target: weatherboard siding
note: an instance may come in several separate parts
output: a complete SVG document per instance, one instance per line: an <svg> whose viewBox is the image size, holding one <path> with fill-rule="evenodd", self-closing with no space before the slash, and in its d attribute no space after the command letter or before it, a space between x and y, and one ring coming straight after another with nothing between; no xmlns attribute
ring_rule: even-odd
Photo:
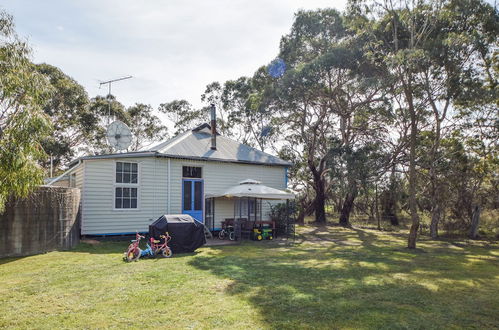
<svg viewBox="0 0 499 330"><path fill-rule="evenodd" d="M75 176L75 186L81 190L83 189L84 172L84 168L83 164L79 164L81 165L78 165L74 172Z"/></svg>
<svg viewBox="0 0 499 330"><path fill-rule="evenodd" d="M246 179L254 179L267 186L281 190L285 189L285 167L281 166L274 166L243 164L210 161L174 160L172 158L171 163L172 196L171 197L172 213L181 213L182 203L181 197L182 191L182 166L198 166L203 168L202 173L204 184L204 193L206 194L222 192L231 187ZM220 229L220 223L226 218L234 218L234 208L232 200L225 200L217 199L215 202L215 227ZM278 203L279 201L264 201L262 203L262 217L268 220L269 205Z"/></svg>
<svg viewBox="0 0 499 330"><path fill-rule="evenodd" d="M167 203L167 169L166 162L153 158L128 158L116 160L112 159L92 160L85 161L85 179L83 197L83 208L82 235L100 234L127 233L138 231L147 231L149 224L160 215L166 213ZM116 161L131 162L138 162L138 209L114 209L115 167Z"/></svg>
<svg viewBox="0 0 499 330"><path fill-rule="evenodd" d="M240 164L222 162L170 159L171 168L170 173L171 184L170 189L170 199L168 203L168 159L149 157L145 158L99 159L84 161L84 168L82 216L82 235L129 233L137 231L146 232L149 224L163 214L182 214L182 166L198 166L203 167L204 193L217 193L223 191L245 179L251 178L259 181L268 186L278 189L285 189L285 168L281 166L272 166ZM118 210L114 208L115 168L116 161L135 162L139 163L138 209ZM233 202L229 200L222 200L218 199L215 203L215 227L220 227L220 223L224 218L233 217ZM269 209L269 204L264 200L262 213L265 219Z"/></svg>

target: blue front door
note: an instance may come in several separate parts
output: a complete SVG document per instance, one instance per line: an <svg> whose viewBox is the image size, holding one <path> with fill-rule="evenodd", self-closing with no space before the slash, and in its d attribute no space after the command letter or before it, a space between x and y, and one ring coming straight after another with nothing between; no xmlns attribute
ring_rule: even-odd
<svg viewBox="0 0 499 330"><path fill-rule="evenodd" d="M183 179L182 186L182 213L191 215L192 217L201 222L203 222L203 180L199 179Z"/></svg>

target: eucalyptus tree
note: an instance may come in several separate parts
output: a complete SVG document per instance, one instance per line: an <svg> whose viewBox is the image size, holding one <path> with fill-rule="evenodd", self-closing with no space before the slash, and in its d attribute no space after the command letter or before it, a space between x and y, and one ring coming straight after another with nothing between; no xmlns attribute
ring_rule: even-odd
<svg viewBox="0 0 499 330"><path fill-rule="evenodd" d="M470 220L469 237L476 238L479 226L481 208L491 200L490 206L497 207L499 199L497 195L499 179L499 122L498 118L499 98L499 55L497 51L499 44L499 12L487 4L476 0L469 4L458 4L455 15L459 15L462 21L466 22L464 29L469 40L470 48L474 50L471 57L471 72L463 82L465 87L455 104L457 113L455 117L458 121L457 127L461 141L465 145L467 154L473 161L471 180L472 182L469 197L470 202L467 211Z"/></svg>
<svg viewBox="0 0 499 330"><path fill-rule="evenodd" d="M25 197L38 185L43 183L44 171L37 163L47 157L40 143L49 135L51 128L50 121L44 113L42 107L50 91L50 86L42 75L34 70L29 58L30 52L28 45L17 36L14 29L13 18L4 11L0 9L0 212L4 210L8 196Z"/></svg>
<svg viewBox="0 0 499 330"><path fill-rule="evenodd" d="M229 80L223 83L214 82L208 85L201 97L207 108L210 104L215 104L217 109L217 128L219 132L240 142L254 147L263 151L271 148L271 144L275 139L278 128L273 125L273 114L269 106L264 97L266 88L271 81L271 79L265 67L261 67L255 73L253 77L243 77L233 80Z"/></svg>
<svg viewBox="0 0 499 330"><path fill-rule="evenodd" d="M215 104L217 115L217 131L221 134L264 151L270 147L270 142L274 140L276 129L272 125L272 114L263 102L262 94L264 90L263 86L268 78L262 72L262 68L255 73L253 78L241 77L235 80L229 80L223 83L214 82L207 85L205 92L201 95L201 99L205 106L200 108L193 107L187 100L177 100L160 104L158 111L167 115L168 119L173 122L177 134L204 122L209 122L209 117L211 104Z"/></svg>
<svg viewBox="0 0 499 330"><path fill-rule="evenodd" d="M266 87L272 83L272 77L270 76L266 67L260 67L251 78L241 77L236 80L230 80L224 83L223 104L224 108L229 112L229 120L232 120L239 125L241 130L238 135L241 137L239 140L262 151L266 151L273 147L271 142L275 142L279 129L275 124L275 117L271 106L266 102L265 95ZM275 147L272 151L276 151Z"/></svg>
<svg viewBox="0 0 499 330"><path fill-rule="evenodd" d="M65 164L73 158L84 153L93 153L112 152L106 141L105 132L106 126L115 118L123 121L130 126L133 136L132 144L129 150L139 150L146 146L150 143L164 137L166 133L166 128L154 113L151 105L139 104L126 108L111 95L106 97L98 96L90 100L84 88L73 79L57 68L48 64L34 65L35 69L47 79L50 84L51 92L43 105L43 109L50 119L54 130L52 135L43 140L42 145L44 149L52 158L52 163L56 168Z"/></svg>
<svg viewBox="0 0 499 330"><path fill-rule="evenodd" d="M90 130L91 134L87 135L87 139L82 149L87 153L93 154L110 153L114 152L107 142L106 133L107 126L114 120L119 120L128 125L133 135L131 144L127 151L136 151L140 150L154 142L164 139L167 134L167 128L162 123L158 116L154 115L153 108L149 105L138 103L127 108L112 95L108 95L107 97L99 96L91 99L88 109L89 114L84 117L86 127Z"/></svg>
<svg viewBox="0 0 499 330"><path fill-rule="evenodd" d="M88 154L94 154L110 153L114 152L107 142L106 133L106 127L115 119L122 121L127 124L130 124L129 117L126 112L126 107L122 104L112 95L106 96L97 96L91 99L88 106L89 111L83 118L84 125L89 129L89 134L86 138L86 143L80 147L81 152Z"/></svg>
<svg viewBox="0 0 499 330"><path fill-rule="evenodd" d="M229 115L225 110L223 103L223 97L224 89L223 85L219 82L212 82L206 86L204 93L201 96L201 100L203 103L207 113L210 106L214 104L216 108L217 120L217 130L219 133L227 136L231 136L232 123L230 122L228 117Z"/></svg>
<svg viewBox="0 0 499 330"><path fill-rule="evenodd" d="M370 31L373 37L372 50L371 54L374 61L383 62L386 69L386 76L392 83L391 90L394 102L398 108L400 115L398 120L408 123L409 131L408 136L409 158L408 171L409 193L409 206L412 224L410 230L408 244L408 248L415 248L419 226L418 206L416 197L417 191L416 149L420 126L428 114L426 101L424 97L424 86L418 76L425 68L424 64L425 53L421 48L422 44L433 30L436 13L441 9L441 4L437 3L433 7L420 1L411 3L405 2L391 2L386 1L380 5L380 13L369 21L364 20L357 28L363 31Z"/></svg>
<svg viewBox="0 0 499 330"><path fill-rule="evenodd" d="M379 115L377 108L382 108L384 103L381 80L375 78L377 71L376 64L367 60L362 49L366 40L351 33L342 16L337 11L330 9L314 11L302 11L297 14L290 33L282 38L279 57L285 62L289 69L276 82L274 88L275 109L279 114L281 127L288 152L292 151L304 159L308 170L311 174L312 184L315 194L315 218L317 222L325 222L325 201L332 182L326 173L331 169L326 165L332 141L336 138L346 150L356 150L369 139L373 140L384 131L382 126L372 124L372 119ZM354 175L346 175L347 185L339 224L348 226L351 207L357 195L358 183ZM352 162L346 162L346 173L354 173Z"/></svg>
<svg viewBox="0 0 499 330"><path fill-rule="evenodd" d="M206 110L195 109L188 101L184 100L175 100L160 104L158 109L160 113L166 114L167 118L172 122L176 131L173 133L176 135L189 129L196 125L200 124L204 121L209 121L208 111Z"/></svg>
<svg viewBox="0 0 499 330"><path fill-rule="evenodd" d="M423 96L423 84L416 78L424 69L423 63L424 53L419 46L427 38L435 18L436 12L441 9L437 6L432 8L429 4L423 6L419 3L413 7L406 3L397 8L391 4L384 7L385 12L382 18L376 23L375 32L382 43L376 51L377 56L386 63L387 71L394 82L393 94L399 94L398 102L404 115L401 120L408 120L410 129L409 134L409 160L408 171L409 193L409 206L412 223L410 229L408 243L408 248L415 248L420 221L418 212L417 193L416 149L419 130L419 125L427 114L427 103Z"/></svg>
<svg viewBox="0 0 499 330"><path fill-rule="evenodd" d="M54 166L57 167L66 163L77 153L79 148L83 148L95 130L95 121L90 120L94 115L89 108L89 98L84 88L73 79L65 74L59 68L46 64L38 64L34 66L37 72L46 77L51 87L51 92L48 97L43 106L44 111L50 119L53 127L54 132L41 143L46 153L50 155Z"/></svg>
<svg viewBox="0 0 499 330"><path fill-rule="evenodd" d="M340 224L346 226L350 225L349 219L354 206L354 202L359 194L362 187L367 187L376 181L382 175L387 164L388 155L384 153L379 143L376 141L367 142L363 144L355 146L344 144L339 140L334 144L329 151L328 156L328 163L330 170L331 179L339 182L343 181L347 183L345 197L340 210ZM375 195L376 201L378 197Z"/></svg>
<svg viewBox="0 0 499 330"><path fill-rule="evenodd" d="M424 55L421 60L424 69L418 74L423 86L423 94L432 113L432 141L428 166L430 186L431 216L430 232L433 238L438 237L438 224L444 211L441 188L442 182L440 178L446 173L439 170L438 165L440 157L440 142L445 133L451 133L455 127L454 120L446 120L452 108L464 98L470 102L475 102L476 93L481 89L488 78L493 78L490 74L490 60L494 51L494 45L497 46L497 36L499 32L499 18L490 5L480 1L450 1L445 3L441 10L437 14L433 26L433 31L421 45Z"/></svg>
<svg viewBox="0 0 499 330"><path fill-rule="evenodd" d="M484 30L489 30L495 15L489 6L480 1L420 1L411 2L403 1L398 2L388 1L379 4L379 10L370 21L364 19L360 29L371 32L375 41L372 45L372 58L385 64L387 77L393 82L392 90L394 102L398 103L401 113L399 120L409 123L408 143L409 147L408 179L409 183L409 204L412 223L407 247L415 249L419 224L417 196L417 154L418 139L422 125L426 124L432 126L434 131L429 163L432 204L433 221L435 230L441 213L441 205L436 164L439 157L439 147L442 124L445 120L451 107L461 93L467 79L474 79L477 57L486 46L482 43L487 40L490 44L490 31L484 38Z"/></svg>
<svg viewBox="0 0 499 330"><path fill-rule="evenodd" d="M136 103L136 104L126 109L126 113L129 119L129 125L133 136L131 145L128 149L131 151L137 151L149 146L153 143L166 140L168 137L168 131L166 126L162 124L161 120L155 115L151 106L146 104Z"/></svg>
<svg viewBox="0 0 499 330"><path fill-rule="evenodd" d="M457 118L458 122L459 141L463 144L469 163L467 176L462 175L461 180L468 180L467 203L456 203L456 209L461 209L463 214L467 214L469 221L469 235L472 239L477 237L480 220L480 214L483 207L488 204L492 208L496 208L499 203L499 193L498 189L499 183L499 122L498 118L499 98L498 80L499 76L499 60L497 52L490 62L491 66L487 75L486 83L481 85L482 89L475 89L473 97L468 97L462 100L457 106L458 114Z"/></svg>

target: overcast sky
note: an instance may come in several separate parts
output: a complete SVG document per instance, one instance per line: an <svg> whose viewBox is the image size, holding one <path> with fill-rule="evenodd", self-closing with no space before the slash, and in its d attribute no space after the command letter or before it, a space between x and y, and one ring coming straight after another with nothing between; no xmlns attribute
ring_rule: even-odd
<svg viewBox="0 0 499 330"><path fill-rule="evenodd" d="M183 98L196 105L201 105L200 96L208 83L252 75L259 66L267 64L277 55L280 37L290 31L294 14L300 9L313 9L327 7L343 10L346 0L167 0L140 1L136 0L87 0L75 1L3 0L0 7L14 16L17 33L28 40L33 49L33 60L37 63L44 62L57 66L84 86L91 97L108 94L106 89L99 89L99 82L132 74L133 79L113 84L113 93L125 106L139 102L157 107L160 103Z"/></svg>

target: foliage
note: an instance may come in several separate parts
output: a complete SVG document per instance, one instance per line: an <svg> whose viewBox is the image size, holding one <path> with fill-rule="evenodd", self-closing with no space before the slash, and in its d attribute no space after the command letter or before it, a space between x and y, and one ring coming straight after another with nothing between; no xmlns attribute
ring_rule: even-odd
<svg viewBox="0 0 499 330"><path fill-rule="evenodd" d="M327 172L331 170L326 164L332 141L338 141L344 149L362 148L365 143L374 141L386 134L385 125L390 119L390 111L383 92L383 82L378 75L379 69L375 63L366 58L363 51L366 41L362 36L353 35L342 15L334 10L326 9L314 11L301 11L297 13L291 32L282 38L279 57L285 61L288 69L274 84L267 87L274 93L267 93L279 115L278 121L282 138L285 143L282 154L296 161L294 173L310 172L299 177L303 185L310 185L315 191L315 209L316 221L325 222L324 206L327 195L333 190L338 190L338 181L327 180ZM349 208L356 196L356 184L352 181L346 183L347 196L343 204L346 220L344 224L348 225Z"/></svg>
<svg viewBox="0 0 499 330"><path fill-rule="evenodd" d="M162 113L166 114L168 119L173 122L175 130L174 134L177 135L200 124L204 121L208 121L208 110L204 111L195 109L192 106L188 101L184 100L176 100L169 102L160 104L158 110Z"/></svg>
<svg viewBox="0 0 499 330"><path fill-rule="evenodd" d="M200 99L208 106L211 102L217 106L218 130L223 134L263 150L270 149L294 164L289 170L290 186L299 193L297 205L299 219L315 211L316 222L326 222L326 203L340 214L340 223L348 226L350 213L362 213L378 219L391 219L397 226L397 212L410 213L413 222L408 246L415 248L419 225L419 217L430 215L432 236L438 237L438 224L460 223L461 230L470 225L471 209L478 207L497 208L497 199L487 197L497 195L497 137L498 75L497 36L499 29L497 13L491 6L480 0L465 1L451 0L404 2L367 1L350 1L345 14L329 9L297 12L289 33L282 37L277 57L268 65L260 67L253 76L209 84ZM207 109L197 110L184 101L178 101L177 109L167 111L178 115L173 121L187 128L194 122L206 121Z"/></svg>
<svg viewBox="0 0 499 330"><path fill-rule="evenodd" d="M93 127L93 134L87 148L87 153L95 153L95 154L116 152L107 142L106 133L106 128L113 120L119 120L127 124L131 131L133 136L132 142L127 151L138 151L156 141L163 140L167 134L167 128L162 124L160 119L153 113L153 108L149 105L138 103L133 106L127 108L122 104L111 94L106 97L98 96L91 99L90 106L90 111L93 115L89 122Z"/></svg>
<svg viewBox="0 0 499 330"><path fill-rule="evenodd" d="M27 45L19 39L15 32L12 17L0 10L0 212L4 209L6 200L11 194L17 197L26 197L35 187L43 182L44 172L37 162L43 160L46 155L41 144L50 132L50 123L47 117L43 112L42 107L51 88L44 77L34 70L29 59L30 51Z"/></svg>
<svg viewBox="0 0 499 330"><path fill-rule="evenodd" d="M411 3L395 2L372 3L376 10L372 11L363 6L363 2L352 2L350 8L350 16L355 22L353 26L357 34L365 35L370 40L368 56L374 61L379 62L391 84L389 88L393 105L398 106L396 121L401 130L400 136L406 145L398 150L408 156L404 162L400 162L398 166L407 169L409 207L413 224L410 231L408 246L414 249L419 225L419 209L422 194L429 202L428 208L432 216L432 236L436 238L438 223L445 213L444 189L442 184L445 180L445 169L438 166L441 156L441 144L446 135L454 130L455 121L447 121L449 112L465 100L468 106L474 103L474 97L484 89L486 81L490 79L490 64L493 58L492 53L499 27L496 12L487 4L481 1L464 1L420 1ZM426 141L425 157L416 157L422 140ZM418 191L421 179L425 182L423 191ZM423 134L426 128L431 134Z"/></svg>
<svg viewBox="0 0 499 330"><path fill-rule="evenodd" d="M166 140L168 136L167 133L167 127L162 124L160 119L153 113L153 108L149 105L148 105L138 103L133 106L127 108L126 112L133 137L132 144L129 149L132 151L140 150L149 145L153 142L156 141Z"/></svg>
<svg viewBox="0 0 499 330"><path fill-rule="evenodd" d="M235 80L229 80L222 84L215 82L207 85L205 92L201 95L201 100L207 104L215 104L217 111L217 127L219 132L240 142L254 147L263 151L272 147L277 131L271 110L265 102L262 94L265 90L264 87L269 83L270 77L266 72L264 67L260 67L252 78L245 77L241 77Z"/></svg>
<svg viewBox="0 0 499 330"><path fill-rule="evenodd" d="M294 201L290 201L288 204L284 203L273 204L275 205L270 204L270 210L268 214L269 218L276 223L277 235L285 235L289 223L294 223L296 218L296 205Z"/></svg>
<svg viewBox="0 0 499 330"><path fill-rule="evenodd" d="M37 72L45 76L49 82L51 87L51 92L43 107L45 114L50 118L54 132L41 143L46 153L52 157L54 167L58 167L70 161L78 152L77 148L81 148L97 129L95 115L88 107L89 99L85 89L73 79L65 74L59 69L48 64L33 65ZM47 163L43 164L47 167Z"/></svg>

